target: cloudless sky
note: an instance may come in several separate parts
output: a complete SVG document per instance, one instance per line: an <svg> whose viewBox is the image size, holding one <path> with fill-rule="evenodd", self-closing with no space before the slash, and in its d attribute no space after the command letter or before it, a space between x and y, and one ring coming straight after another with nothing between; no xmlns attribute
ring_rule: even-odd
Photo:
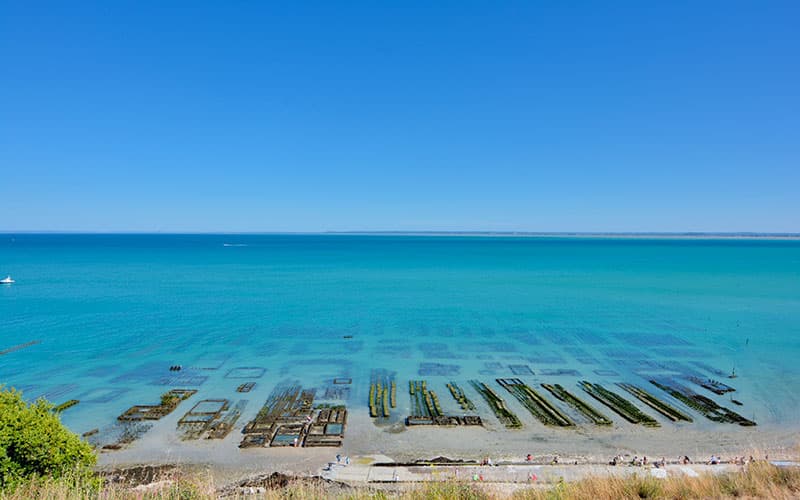
<svg viewBox="0 0 800 500"><path fill-rule="evenodd" d="M172 231L477 230L566 231L735 231L800 232L800 5L799 1L493 1L355 1L285 2L125 0L62 2L0 0L0 230Z"/></svg>

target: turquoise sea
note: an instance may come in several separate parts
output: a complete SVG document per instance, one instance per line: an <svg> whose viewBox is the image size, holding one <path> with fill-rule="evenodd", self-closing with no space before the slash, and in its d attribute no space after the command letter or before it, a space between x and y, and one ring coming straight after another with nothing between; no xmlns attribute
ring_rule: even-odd
<svg viewBox="0 0 800 500"><path fill-rule="evenodd" d="M741 408L726 404L729 398L694 389L757 421L760 427L800 425L800 244L797 240L356 235L110 235L0 234L0 275L11 274L17 283L0 287L0 350L41 341L0 355L0 382L22 389L28 399L44 396L57 403L74 398L82 402L63 413L63 421L78 432L110 425L123 410L136 403L156 402L160 394L171 387L195 387L206 397L233 397L242 373L256 378L247 416L254 414L276 384L293 380L322 391L334 376L353 378L348 405L355 411L365 411L370 374L373 369L394 371L401 386L410 378L424 378L436 383L513 376L510 366L530 368L532 382L555 380L575 389L578 379L607 383L632 381L645 387L652 372L697 373L734 385ZM183 365L182 372L170 372L170 365ZM734 369L738 378L726 378Z"/></svg>

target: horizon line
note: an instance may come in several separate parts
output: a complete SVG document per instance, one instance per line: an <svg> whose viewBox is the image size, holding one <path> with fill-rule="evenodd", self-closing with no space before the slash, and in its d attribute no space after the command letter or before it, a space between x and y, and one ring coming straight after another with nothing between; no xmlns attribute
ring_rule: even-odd
<svg viewBox="0 0 800 500"><path fill-rule="evenodd" d="M67 235L178 235L386 235L409 236L413 235L430 236L521 236L537 237L558 236L563 237L600 236L679 237L776 238L800 238L800 232L719 231L504 231L482 230L372 230L288 231L135 231L128 230L112 231L72 230L0 230L0 234L7 235L21 234L34 235L38 234Z"/></svg>

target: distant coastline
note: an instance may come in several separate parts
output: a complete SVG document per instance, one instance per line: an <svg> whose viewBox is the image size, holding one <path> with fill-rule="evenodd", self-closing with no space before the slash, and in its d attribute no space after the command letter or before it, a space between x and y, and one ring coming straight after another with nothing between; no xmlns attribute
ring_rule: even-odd
<svg viewBox="0 0 800 500"><path fill-rule="evenodd" d="M0 235L144 235L157 236L184 235L211 236L220 235L263 236L274 235L297 236L348 236L426 236L449 237L508 237L531 238L600 238L623 239L747 239L770 240L800 240L800 233L783 232L779 233L744 232L581 232L577 231L565 232L505 231L390 231L246 231L242 232L230 231L214 231L208 232L186 231L88 231L4 230L0 229Z"/></svg>
<svg viewBox="0 0 800 500"><path fill-rule="evenodd" d="M466 236L489 237L540 237L545 238L550 237L573 238L630 238L653 239L793 239L800 239L800 233L769 233L747 232L681 232L677 233L669 232L518 232L510 231L506 232L500 231L340 231L330 231L323 234L352 235L421 236Z"/></svg>

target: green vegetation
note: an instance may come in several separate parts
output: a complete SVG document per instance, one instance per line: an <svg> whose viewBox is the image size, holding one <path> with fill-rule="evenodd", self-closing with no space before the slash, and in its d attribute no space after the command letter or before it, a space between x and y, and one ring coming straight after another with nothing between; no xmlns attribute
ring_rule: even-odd
<svg viewBox="0 0 800 500"><path fill-rule="evenodd" d="M453 397L458 403L463 410L475 410L474 403L467 397L462 388L457 385L456 383L451 381L447 386L450 392Z"/></svg>
<svg viewBox="0 0 800 500"><path fill-rule="evenodd" d="M436 417L443 416L438 397L434 391L428 390L426 381L422 380L413 380L409 382L409 393L411 397L412 407L412 416L419 417Z"/></svg>
<svg viewBox="0 0 800 500"><path fill-rule="evenodd" d="M446 480L386 489L370 486L350 487L313 480L291 479L274 485L264 484L265 490L260 495L239 495L229 488L217 489L207 475L172 475L158 487L135 491L118 484L107 484L98 490L86 483L65 478L34 478L20 485L14 490L0 490L0 500L28 500L32 498L60 499L64 500L98 498L106 500L185 499L212 500L225 493L224 498L257 498L261 500L306 499L329 498L333 499L366 500L390 499L407 500L435 499L440 500L489 500L510 498L517 500L647 499L711 499L756 498L760 499L795 498L800 497L800 468L779 468L761 461L736 472L721 474L702 474L697 477L688 477L678 474L659 480L646 474L635 474L628 476L595 476L572 482L558 482L526 487L507 489L491 483Z"/></svg>
<svg viewBox="0 0 800 500"><path fill-rule="evenodd" d="M374 418L381 416L387 419L390 415L389 388L380 382L372 383L370 387L369 402L370 416Z"/></svg>
<svg viewBox="0 0 800 500"><path fill-rule="evenodd" d="M558 383L554 385L543 383L541 385L558 399L568 404L581 413L596 425L601 425L608 426L614 424L609 418L575 396Z"/></svg>
<svg viewBox="0 0 800 500"><path fill-rule="evenodd" d="M683 412L661 400L643 389L632 384L626 383L618 383L617 385L621 387L655 410L674 422L680 421L693 422L692 418L687 415Z"/></svg>
<svg viewBox="0 0 800 500"><path fill-rule="evenodd" d="M193 395L198 391L190 389L173 389L161 395L160 400L160 406L166 409L173 409L179 405L179 404Z"/></svg>
<svg viewBox="0 0 800 500"><path fill-rule="evenodd" d="M387 392L385 388L384 389L382 393L383 401L383 416L387 419L390 415L389 403L388 390Z"/></svg>
<svg viewBox="0 0 800 500"><path fill-rule="evenodd" d="M372 383L370 386L369 397L369 410L370 416L374 418L378 416L376 406L376 402L377 398L376 397L378 389L376 384Z"/></svg>
<svg viewBox="0 0 800 500"><path fill-rule="evenodd" d="M615 476L599 476L587 478L573 483L563 483L551 488L538 490L528 489L517 493L513 498L534 500L545 499L576 500L581 499L712 499L755 498L761 499L796 498L800 497L800 468L780 468L764 462L751 464L738 472L722 474L707 473L691 478L679 474L670 476L665 479L657 479L649 475Z"/></svg>
<svg viewBox="0 0 800 500"><path fill-rule="evenodd" d="M36 476L47 476L55 478L70 477L78 477L91 474L90 469L96 462L96 457L90 445L62 425L53 405L42 399L30 404L24 401L20 392L13 389L0 388L0 486L4 489L12 487L24 480Z"/></svg>
<svg viewBox="0 0 800 500"><path fill-rule="evenodd" d="M580 384L584 391L622 417L628 421L635 424L640 424L650 427L659 427L660 425L655 419L640 410L630 402L622 397L598 384L591 383L587 381L581 381Z"/></svg>
<svg viewBox="0 0 800 500"><path fill-rule="evenodd" d="M570 418L536 391L519 379L515 378L504 378L502 379L496 379L497 383L503 387L508 391L535 417L545 425L549 425L565 427L574 427L574 424Z"/></svg>
<svg viewBox="0 0 800 500"><path fill-rule="evenodd" d="M497 418L505 427L510 429L521 428L522 424L518 417L508 408L505 401L494 391L484 383L477 380L469 380L472 387L480 394L490 407Z"/></svg>
<svg viewBox="0 0 800 500"><path fill-rule="evenodd" d="M342 404L320 403L315 405L314 404L314 409L324 409L339 410L343 410L347 407L346 406Z"/></svg>
<svg viewBox="0 0 800 500"><path fill-rule="evenodd" d="M53 411L59 413L76 405L80 402L76 399L71 399L67 401L58 405L53 408Z"/></svg>
<svg viewBox="0 0 800 500"><path fill-rule="evenodd" d="M738 424L742 426L757 426L755 422L744 417L739 414L719 405L714 401L704 396L695 393L687 388L675 383L669 384L666 382L661 383L655 380L649 380L652 384L706 417L710 420L722 423L731 423Z"/></svg>
<svg viewBox="0 0 800 500"><path fill-rule="evenodd" d="M385 418L390 418L390 408L396 408L396 383L394 380L394 375L381 370L372 370L369 398L369 409L371 417L376 418L380 417Z"/></svg>

